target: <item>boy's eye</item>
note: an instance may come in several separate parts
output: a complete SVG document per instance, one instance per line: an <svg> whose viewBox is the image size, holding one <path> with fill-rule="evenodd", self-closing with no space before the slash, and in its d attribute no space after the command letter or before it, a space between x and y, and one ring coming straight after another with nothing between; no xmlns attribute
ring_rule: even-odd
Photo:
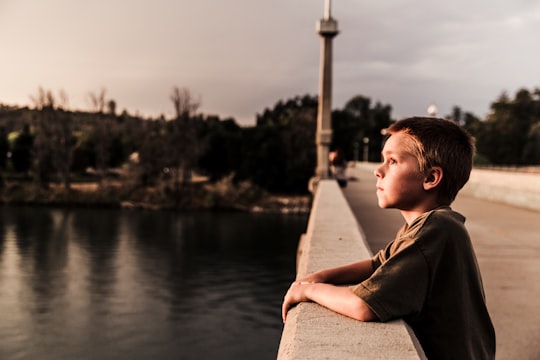
<svg viewBox="0 0 540 360"><path fill-rule="evenodd" d="M388 158L388 163L391 164L396 164L397 162L395 159L391 158L389 160Z"/></svg>

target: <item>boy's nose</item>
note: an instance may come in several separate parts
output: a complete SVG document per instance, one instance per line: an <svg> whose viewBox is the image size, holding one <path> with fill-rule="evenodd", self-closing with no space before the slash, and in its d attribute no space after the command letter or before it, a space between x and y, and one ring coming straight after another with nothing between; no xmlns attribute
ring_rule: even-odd
<svg viewBox="0 0 540 360"><path fill-rule="evenodd" d="M382 165L380 166L378 166L374 171L374 176L378 178L382 177L381 169Z"/></svg>

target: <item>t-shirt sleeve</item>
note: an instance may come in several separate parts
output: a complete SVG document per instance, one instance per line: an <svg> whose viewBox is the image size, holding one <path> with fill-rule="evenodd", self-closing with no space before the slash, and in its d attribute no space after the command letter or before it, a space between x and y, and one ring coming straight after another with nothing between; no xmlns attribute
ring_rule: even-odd
<svg viewBox="0 0 540 360"><path fill-rule="evenodd" d="M368 305L377 315L382 322L402 317L420 312L423 306L427 291L429 276L428 267L424 256L418 247L414 243L394 255L376 269L372 276L363 282L351 288L354 293L365 301Z"/></svg>

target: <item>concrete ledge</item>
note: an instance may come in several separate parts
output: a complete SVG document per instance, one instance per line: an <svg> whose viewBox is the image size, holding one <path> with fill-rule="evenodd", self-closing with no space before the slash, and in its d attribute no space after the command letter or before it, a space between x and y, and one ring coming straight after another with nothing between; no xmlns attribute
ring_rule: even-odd
<svg viewBox="0 0 540 360"><path fill-rule="evenodd" d="M283 332L277 358L281 360L304 359L425 359L424 354L414 335L407 325L401 320L385 323L363 323L335 313L314 303L302 303L290 310ZM338 185L334 180L324 180L319 183L314 199L307 230L301 239L298 250L297 269L297 278L321 269L342 265L371 256L363 234Z"/></svg>
<svg viewBox="0 0 540 360"><path fill-rule="evenodd" d="M481 169L473 169L469 181L461 191L461 193L488 200L498 202L529 209L530 210L540 211L540 173L533 173L495 170Z"/></svg>

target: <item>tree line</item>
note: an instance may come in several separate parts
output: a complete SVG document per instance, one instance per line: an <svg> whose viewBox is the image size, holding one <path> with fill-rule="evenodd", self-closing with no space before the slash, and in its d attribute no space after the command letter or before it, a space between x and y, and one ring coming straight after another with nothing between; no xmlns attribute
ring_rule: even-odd
<svg viewBox="0 0 540 360"><path fill-rule="evenodd" d="M61 183L68 190L74 181L93 179L99 183L125 173L129 168L129 175L137 186L148 187L167 182L176 193L193 183L194 174L203 176L213 183L229 176L234 184L247 181L271 193L293 194L306 192L308 180L315 168L315 152L314 145L317 99L308 95L278 102L273 110L266 109L257 119L257 126L241 127L234 119L198 113L200 102L188 89L174 87L169 97L176 113L173 118L144 118L124 112L116 114L116 102L107 99L105 91L89 94L92 109L88 111L72 111L67 108L67 96L40 88L30 107L0 106L0 185L6 180L33 182L45 190L53 183Z"/></svg>
<svg viewBox="0 0 540 360"><path fill-rule="evenodd" d="M199 113L200 102L188 89L175 87L171 90L170 99L176 115L170 119L163 118L147 119L124 112L117 115L115 100L107 99L105 90L89 94L91 109L87 111L73 111L68 109L67 96L62 92L56 95L50 90L39 89L37 95L32 98L33 107L0 106L0 185L6 180L31 181L45 189L52 183L60 183L69 190L72 182L91 178L99 183L111 177L123 175L129 168L129 176L138 186L149 187L165 181L171 184L171 191L177 192L193 183L193 174L202 175L212 183L228 177L234 183L246 181L271 193L296 194L306 192L309 178L313 175L316 164L315 136L318 97L310 95L297 96L283 100L257 114L255 126L241 127L231 118L224 119ZM468 130L476 139L478 154L476 160L478 164L511 165L540 165L540 90L519 89L513 98L504 93L490 105L491 113L483 120L468 112L464 112L457 106L446 117L457 122ZM372 101L369 97L358 95L350 99L343 108L332 111L333 136L331 149L342 149L347 159L379 161L386 128L393 122L391 105Z"/></svg>

